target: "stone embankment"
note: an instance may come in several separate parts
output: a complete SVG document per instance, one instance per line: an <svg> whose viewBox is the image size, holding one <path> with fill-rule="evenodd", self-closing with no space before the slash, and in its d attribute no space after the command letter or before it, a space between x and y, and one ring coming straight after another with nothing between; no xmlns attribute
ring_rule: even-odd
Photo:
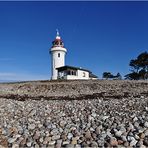
<svg viewBox="0 0 148 148"><path fill-rule="evenodd" d="M92 81L60 81L62 82L52 81L15 83L9 84L0 84L0 147L11 147L15 148L20 147L58 147L56 148L65 147L129 147L127 146L136 147L148 147L148 81L115 81L96 80Z"/></svg>

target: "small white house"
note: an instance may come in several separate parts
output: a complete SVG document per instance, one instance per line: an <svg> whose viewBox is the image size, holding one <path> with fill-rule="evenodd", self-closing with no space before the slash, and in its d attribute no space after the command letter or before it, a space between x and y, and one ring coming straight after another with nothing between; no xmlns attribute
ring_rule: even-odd
<svg viewBox="0 0 148 148"><path fill-rule="evenodd" d="M51 75L52 73L51 79L54 80L60 79L73 80L79 79L84 80L93 79L97 79L97 76L93 75L91 71L84 69L76 67L70 66L65 66L65 56L67 52L67 50L64 46L64 44L60 36L59 37L59 33L57 30L57 35L55 39L52 43L52 46L50 50L51 58Z"/></svg>
<svg viewBox="0 0 148 148"><path fill-rule="evenodd" d="M78 79L81 80L95 79L99 78L93 74L92 73L91 71L84 69L76 67L70 66L64 66L62 67L56 68L58 71L58 79L74 80Z"/></svg>

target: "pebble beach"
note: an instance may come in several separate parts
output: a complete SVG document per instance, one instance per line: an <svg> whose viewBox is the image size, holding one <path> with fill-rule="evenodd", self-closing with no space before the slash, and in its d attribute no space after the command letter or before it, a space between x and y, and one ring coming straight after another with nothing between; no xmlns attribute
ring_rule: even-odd
<svg viewBox="0 0 148 148"><path fill-rule="evenodd" d="M69 81L54 82L50 81L13 83L7 84L0 84L0 147L11 147L15 148L24 147L33 147L37 148L44 147L54 147L58 148L63 147L117 147L141 147L145 148L148 147L148 81L104 80L95 80L93 81Z"/></svg>

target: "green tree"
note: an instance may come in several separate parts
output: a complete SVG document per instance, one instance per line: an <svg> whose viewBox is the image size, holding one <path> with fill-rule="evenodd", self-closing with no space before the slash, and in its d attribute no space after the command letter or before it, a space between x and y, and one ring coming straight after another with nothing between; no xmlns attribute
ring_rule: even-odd
<svg viewBox="0 0 148 148"><path fill-rule="evenodd" d="M130 73L126 75L125 74L126 79L135 80L144 79L148 79L147 76L148 78L148 53L146 52L144 52L139 55L138 56L136 59L132 59L129 64L129 65L131 68L131 73Z"/></svg>
<svg viewBox="0 0 148 148"><path fill-rule="evenodd" d="M113 75L109 72L104 72L103 74L103 78L107 79L111 77Z"/></svg>
<svg viewBox="0 0 148 148"><path fill-rule="evenodd" d="M117 79L121 80L122 78L121 74L118 72L116 76Z"/></svg>

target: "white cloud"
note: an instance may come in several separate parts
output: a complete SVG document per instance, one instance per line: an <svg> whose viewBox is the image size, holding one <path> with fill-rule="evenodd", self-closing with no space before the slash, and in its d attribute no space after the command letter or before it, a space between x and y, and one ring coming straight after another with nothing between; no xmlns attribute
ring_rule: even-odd
<svg viewBox="0 0 148 148"><path fill-rule="evenodd" d="M26 73L18 73L4 72L0 72L0 81L22 81L37 80L46 80L50 79L50 76L48 75L32 74Z"/></svg>
<svg viewBox="0 0 148 148"><path fill-rule="evenodd" d="M0 58L0 61L12 61L12 59L10 58Z"/></svg>
<svg viewBox="0 0 148 148"><path fill-rule="evenodd" d="M1 72L0 73L0 77L12 77L16 75L13 73Z"/></svg>

